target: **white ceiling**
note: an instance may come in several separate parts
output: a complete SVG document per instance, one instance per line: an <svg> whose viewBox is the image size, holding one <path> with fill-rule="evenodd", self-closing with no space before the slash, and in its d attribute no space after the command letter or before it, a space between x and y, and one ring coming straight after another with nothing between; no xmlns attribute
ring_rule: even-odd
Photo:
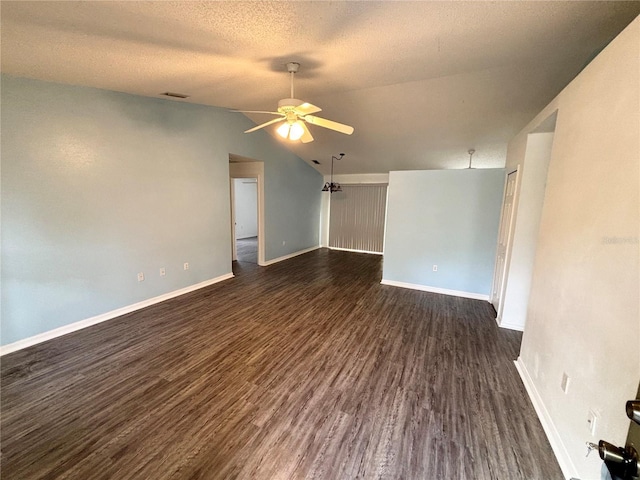
<svg viewBox="0 0 640 480"><path fill-rule="evenodd" d="M539 112L582 68L640 12L640 2L531 1L477 2L318 1L310 2L204 2L182 1L150 2L1 2L2 73L113 90L154 97L167 91L190 94L189 102L239 109L274 110L279 99L289 97L289 81L285 63L293 60L302 64L296 82L296 97L322 107L321 116L355 126L352 137L310 126L316 140L308 144L290 144L286 146L307 161L320 160L319 170L327 174L331 156L343 151L347 154L337 167L340 173L377 173L403 169L464 168L468 163L467 149L475 147L474 167L503 167L507 142ZM258 114L251 117L257 124L273 118Z"/></svg>

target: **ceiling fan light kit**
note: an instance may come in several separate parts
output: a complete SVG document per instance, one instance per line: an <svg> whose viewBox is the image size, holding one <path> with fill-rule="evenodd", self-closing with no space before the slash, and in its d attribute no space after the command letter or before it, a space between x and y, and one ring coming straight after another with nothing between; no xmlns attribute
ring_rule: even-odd
<svg viewBox="0 0 640 480"><path fill-rule="evenodd" d="M305 133L303 125L298 121L291 123L284 123L279 127L277 129L278 134L282 137L289 140L296 141L300 139L303 135Z"/></svg>
<svg viewBox="0 0 640 480"><path fill-rule="evenodd" d="M291 141L295 141L299 140L303 143L308 143L314 140L306 124L307 123L315 125L349 135L353 134L354 128L348 125L343 124L311 115L321 111L321 108L304 101L294 98L294 75L298 71L300 64L296 62L288 62L287 69L291 76L290 93L290 98L283 99L278 102L277 112L261 111L249 111L235 110L233 111L244 113L258 113L276 115L280 117L263 123L245 131L244 133L250 133L276 123L283 122L283 124L276 129L277 133L283 138Z"/></svg>

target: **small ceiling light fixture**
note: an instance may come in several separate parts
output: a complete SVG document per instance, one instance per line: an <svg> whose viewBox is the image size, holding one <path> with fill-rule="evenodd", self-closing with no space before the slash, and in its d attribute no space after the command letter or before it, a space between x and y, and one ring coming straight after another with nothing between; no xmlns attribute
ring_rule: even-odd
<svg viewBox="0 0 640 480"><path fill-rule="evenodd" d="M468 150L469 158L469 164L468 169L471 169L472 167L472 157L475 152L475 149L470 149Z"/></svg>
<svg viewBox="0 0 640 480"><path fill-rule="evenodd" d="M328 192L332 193L337 192L341 192L342 189L339 183L333 183L333 168L334 160L341 160L345 154L341 152L338 157L332 155L331 171L330 182L326 182L322 190L324 192Z"/></svg>

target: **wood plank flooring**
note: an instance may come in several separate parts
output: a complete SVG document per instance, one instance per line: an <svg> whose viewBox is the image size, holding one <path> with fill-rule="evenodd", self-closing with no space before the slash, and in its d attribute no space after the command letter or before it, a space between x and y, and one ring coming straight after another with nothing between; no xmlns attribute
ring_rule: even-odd
<svg viewBox="0 0 640 480"><path fill-rule="evenodd" d="M1 358L1 479L400 479L549 480L563 478L513 364L519 349L521 334L497 329L489 303L380 285L381 257L322 249L264 268L246 263L234 263L235 278Z"/></svg>

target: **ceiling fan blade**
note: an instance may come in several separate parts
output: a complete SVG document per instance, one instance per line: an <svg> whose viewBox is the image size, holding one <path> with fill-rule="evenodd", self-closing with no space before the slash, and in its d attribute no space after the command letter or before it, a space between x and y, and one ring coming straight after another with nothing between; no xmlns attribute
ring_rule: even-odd
<svg viewBox="0 0 640 480"><path fill-rule="evenodd" d="M300 139L302 143L308 143L313 141L314 139L305 123L303 122L299 122L302 127L304 131L304 132Z"/></svg>
<svg viewBox="0 0 640 480"><path fill-rule="evenodd" d="M326 128L340 132L349 135L353 133L354 129L353 127L333 121L311 115L307 115L302 117L306 122Z"/></svg>
<svg viewBox="0 0 640 480"><path fill-rule="evenodd" d="M280 115L282 114L278 112L264 111L255 111L249 110L251 111L243 110L229 110L230 112L239 113L256 113L265 114Z"/></svg>
<svg viewBox="0 0 640 480"><path fill-rule="evenodd" d="M322 109L316 106L306 102L299 105L294 108L294 112L302 116L315 113L322 111Z"/></svg>
<svg viewBox="0 0 640 480"><path fill-rule="evenodd" d="M264 123L245 131L244 133L250 133L270 125L284 120L284 116L280 118L274 119Z"/></svg>

